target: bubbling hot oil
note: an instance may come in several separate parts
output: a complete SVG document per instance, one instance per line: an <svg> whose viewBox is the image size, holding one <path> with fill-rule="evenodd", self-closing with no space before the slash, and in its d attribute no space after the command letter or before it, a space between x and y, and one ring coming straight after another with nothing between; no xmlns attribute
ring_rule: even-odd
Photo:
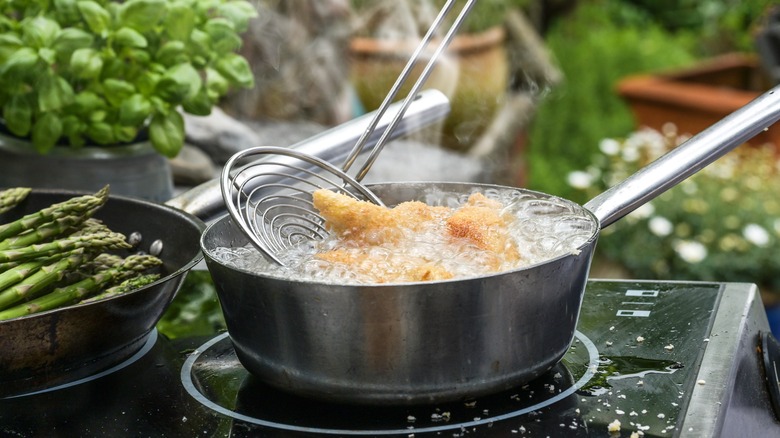
<svg viewBox="0 0 780 438"><path fill-rule="evenodd" d="M486 197L500 202L506 215L509 234L512 242L520 251L520 260L502 260L497 269L486 271L485 266L490 265L490 259L495 257L494 253L479 248L467 239L454 239L442 231L444 224L435 222L427 223L420 230L404 230L405 238L399 240L402 244L359 245L334 234L321 241L310 241L296 246L280 255L286 265L281 266L269 261L250 244L236 248L220 247L209 251L213 257L229 266L263 276L336 284L368 284L380 282L404 282L400 278L421 261L448 271L456 279L472 277L519 268L543 262L570 253L574 253L594 235L598 226L582 207L561 199L537 193L506 188L482 191ZM465 204L469 194L437 191L426 194L419 200L429 205L444 206L455 209ZM358 264L335 263L317 258L317 254L335 249L343 249L359 260Z"/></svg>

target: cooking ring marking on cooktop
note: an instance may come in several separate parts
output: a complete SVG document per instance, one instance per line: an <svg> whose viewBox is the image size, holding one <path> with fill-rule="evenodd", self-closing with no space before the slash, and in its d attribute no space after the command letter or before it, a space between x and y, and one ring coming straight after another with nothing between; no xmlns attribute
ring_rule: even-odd
<svg viewBox="0 0 780 438"><path fill-rule="evenodd" d="M134 354L122 362L112 367L100 372L80 379L55 386L35 391L0 398L1 399L10 399L23 397L60 390L92 381L120 370L132 364L142 357L153 348L157 340L158 334L156 327L150 333L144 345Z"/></svg>
<svg viewBox="0 0 780 438"><path fill-rule="evenodd" d="M520 416L525 414L548 406L573 394L593 377L598 366L598 349L590 339L579 331L575 331L575 338L588 349L588 365L583 375L569 388L542 402L511 412L486 418L481 418L470 421L433 427L374 430L362 430L328 429L313 427L300 426L270 421L248 416L234 411L215 403L203 395L194 384L192 377L192 367L201 354L230 335L227 332L215 337L202 345L187 358L181 369L181 380L185 389L192 397L205 406L219 413L234 419L261 426L290 431L335 435L389 435L436 432L484 425Z"/></svg>

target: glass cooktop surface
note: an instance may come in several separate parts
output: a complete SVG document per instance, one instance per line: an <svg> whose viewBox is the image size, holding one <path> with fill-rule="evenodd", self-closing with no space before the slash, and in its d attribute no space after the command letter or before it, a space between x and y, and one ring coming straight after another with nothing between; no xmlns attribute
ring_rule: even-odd
<svg viewBox="0 0 780 438"><path fill-rule="evenodd" d="M407 437L530 436L615 437L641 432L645 437L676 437L693 388L704 383L696 378L724 285L712 283L664 283L640 281L589 281L574 341L561 362L537 380L510 390L488 396L448 403L414 406L374 406L342 405L306 399L274 389L250 375L238 362L227 333L217 333L210 337L170 340L153 331L144 348L126 362L93 377L34 393L23 393L0 400L0 436L207 436L212 437L285 436L403 436Z"/></svg>

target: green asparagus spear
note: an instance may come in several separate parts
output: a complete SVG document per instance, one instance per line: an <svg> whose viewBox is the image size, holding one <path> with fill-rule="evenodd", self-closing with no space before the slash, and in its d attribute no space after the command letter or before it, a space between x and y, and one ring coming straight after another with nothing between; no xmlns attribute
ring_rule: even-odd
<svg viewBox="0 0 780 438"><path fill-rule="evenodd" d="M15 267L4 271L0 275L0 291L1 291L21 281L35 272L46 263L44 260L33 260L33 261L22 263Z"/></svg>
<svg viewBox="0 0 780 438"><path fill-rule="evenodd" d="M0 273L4 274L6 271L14 269L26 263L33 263L37 262L41 263L41 266L60 259L64 257L69 256L72 252L64 252L62 253L56 253L52 255L39 257L29 261L20 261L8 262L0 263Z"/></svg>
<svg viewBox="0 0 780 438"><path fill-rule="evenodd" d="M87 255L83 249L78 249L69 256L48 265L40 267L36 272L10 287L5 289L0 292L0 309L3 309L28 298L35 297L46 290L50 286L61 280L68 270L78 266L87 259Z"/></svg>
<svg viewBox="0 0 780 438"><path fill-rule="evenodd" d="M23 200L24 200L31 190L30 188L19 187L17 188L11 188L4 190L0 191L0 213L8 211L17 205Z"/></svg>
<svg viewBox="0 0 780 438"><path fill-rule="evenodd" d="M75 231L72 235L76 236L80 235L97 233L98 232L111 232L110 228L101 221L97 219L93 218L89 218L83 223L79 229Z"/></svg>
<svg viewBox="0 0 780 438"><path fill-rule="evenodd" d="M138 289L159 279L161 275L157 274L146 274L128 279L117 285L109 288L99 294L81 301L81 303L87 303L96 301L122 294Z"/></svg>
<svg viewBox="0 0 780 438"><path fill-rule="evenodd" d="M24 247L41 242L45 240L59 236L83 223L86 217L81 215L69 215L54 220L54 221L44 224L15 236L6 239L0 242L0 250Z"/></svg>
<svg viewBox="0 0 780 438"><path fill-rule="evenodd" d="M94 250L130 248L130 245L125 241L125 236L119 233L107 233L104 232L77 236L72 236L45 243L31 245L27 247L3 250L0 250L0 263L19 261L28 261L43 256L48 256L60 252L64 252L79 248L90 248Z"/></svg>
<svg viewBox="0 0 780 438"><path fill-rule="evenodd" d="M162 262L159 258L148 255L133 255L127 257L120 266L105 270L71 285L60 287L49 293L25 303L0 311L0 320L9 319L44 311L71 304L98 292L105 287L125 280L155 266L159 266Z"/></svg>
<svg viewBox="0 0 780 438"><path fill-rule="evenodd" d="M45 223L50 222L64 216L75 214L84 214L94 210L104 204L108 198L108 185L93 195L87 195L71 198L60 203L57 203L33 213L27 215L15 221L6 224L0 225L0 241L19 234L27 230L33 229Z"/></svg>

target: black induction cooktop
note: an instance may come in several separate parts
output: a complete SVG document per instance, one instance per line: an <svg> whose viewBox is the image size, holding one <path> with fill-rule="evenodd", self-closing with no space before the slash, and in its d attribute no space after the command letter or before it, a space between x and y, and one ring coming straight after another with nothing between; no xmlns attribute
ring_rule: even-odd
<svg viewBox="0 0 780 438"><path fill-rule="evenodd" d="M443 404L411 406L366 406L328 403L306 399L272 388L250 375L237 360L227 332L200 338L170 340L153 330L142 349L129 359L94 376L35 392L22 392L0 400L0 436L29 437L41 436L226 437L400 436L407 437L516 436L629 437L632 433L647 437L698 436L733 436L734 431L747 436L780 436L780 425L771 406L772 373L767 374L761 346L769 328L755 287L747 284L628 281L589 281L575 338L563 360L542 377L525 385L488 396Z"/></svg>

